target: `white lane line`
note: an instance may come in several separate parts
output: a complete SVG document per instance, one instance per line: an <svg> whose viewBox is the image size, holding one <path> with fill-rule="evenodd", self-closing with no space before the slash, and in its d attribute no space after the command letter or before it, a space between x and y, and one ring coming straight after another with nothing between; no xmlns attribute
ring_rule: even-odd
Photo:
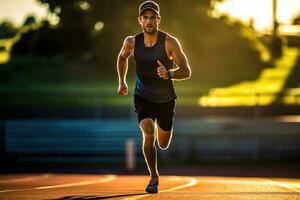
<svg viewBox="0 0 300 200"><path fill-rule="evenodd" d="M52 175L48 174L42 174L44 175L33 176L20 178L8 179L4 179L0 180L0 183L7 183L20 182L24 182L36 180L47 178L48 178Z"/></svg>
<svg viewBox="0 0 300 200"><path fill-rule="evenodd" d="M114 175L108 175L103 178L90 181L76 182L78 183L63 184L59 185L45 186L30 188L19 189L5 190L0 191L0 193L13 192L25 191L32 190L38 190L49 189L58 188L69 187L78 186L94 184L100 183L104 183L115 180L116 178L116 176Z"/></svg>
<svg viewBox="0 0 300 200"><path fill-rule="evenodd" d="M273 181L275 180L268 179L266 182L273 185L281 187L287 189L292 190L292 191L300 193L300 183L290 183L278 181Z"/></svg>
<svg viewBox="0 0 300 200"><path fill-rule="evenodd" d="M192 177L183 177L173 176L175 177L171 177L170 180L177 181L187 181L189 182L183 185L178 186L171 188L163 190L160 191L163 192L168 192L177 190L189 187L191 187L197 184L198 182L198 180Z"/></svg>
<svg viewBox="0 0 300 200"><path fill-rule="evenodd" d="M192 177L187 177L173 176L175 177L170 177L170 180L173 181L188 181L188 183L181 185L173 187L168 189L160 190L159 193L161 193L173 191L189 187L191 187L197 184L198 183L197 179L196 179ZM126 198L123 200L134 200L143 198L154 194L145 194L143 195L139 195L131 197Z"/></svg>
<svg viewBox="0 0 300 200"><path fill-rule="evenodd" d="M203 179L202 178L201 183L212 184L234 184L241 185L239 184L256 185L264 185L269 184L265 182L260 180L254 180L248 179L244 180L230 179L226 180L226 177L220 177L224 179L205 179L207 180Z"/></svg>
<svg viewBox="0 0 300 200"><path fill-rule="evenodd" d="M223 179L213 180L215 179L209 180L201 180L201 183L215 183L234 184L242 184L253 185L272 185L277 186L294 191L295 192L300 192L300 180L299 183L291 183L280 181L276 181L271 179L265 178L257 178L250 180L252 179L247 178L246 180L229 180Z"/></svg>

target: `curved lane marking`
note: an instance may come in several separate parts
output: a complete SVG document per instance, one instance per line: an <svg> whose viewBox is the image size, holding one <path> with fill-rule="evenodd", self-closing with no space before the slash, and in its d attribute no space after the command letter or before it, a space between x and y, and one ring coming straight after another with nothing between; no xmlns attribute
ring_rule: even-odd
<svg viewBox="0 0 300 200"><path fill-rule="evenodd" d="M117 176L113 175L108 175L103 178L90 181L86 181L73 183L57 185L45 186L30 188L18 189L4 190L0 191L0 193L13 192L25 191L32 190L38 190L49 189L58 188L69 187L78 186L94 184L100 183L104 183L109 182L115 180Z"/></svg>
<svg viewBox="0 0 300 200"><path fill-rule="evenodd" d="M19 182L23 182L37 180L41 179L48 178L52 175L49 174L42 174L42 175L27 177L20 178L8 179L0 179L0 183L8 183Z"/></svg>
<svg viewBox="0 0 300 200"><path fill-rule="evenodd" d="M277 181L270 179L269 178L266 182L273 185L281 187L287 189L291 190L295 192L300 193L300 183L289 183L285 182Z"/></svg>
<svg viewBox="0 0 300 200"><path fill-rule="evenodd" d="M173 176L174 177L170 177L169 180L174 181L187 181L189 182L182 185L176 186L168 189L160 190L159 193L161 193L173 191L189 187L195 186L198 182L196 178L191 177L187 177ZM134 200L143 198L154 194L142 194L144 195L139 195L123 199L124 200Z"/></svg>

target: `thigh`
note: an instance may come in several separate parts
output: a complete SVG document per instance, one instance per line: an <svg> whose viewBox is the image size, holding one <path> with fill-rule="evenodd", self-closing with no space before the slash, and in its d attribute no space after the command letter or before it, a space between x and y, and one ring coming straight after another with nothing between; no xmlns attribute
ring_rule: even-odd
<svg viewBox="0 0 300 200"><path fill-rule="evenodd" d="M175 113L176 102L175 100L164 103L160 103L156 104L156 118L158 126L164 131L170 131L172 130Z"/></svg>
<svg viewBox="0 0 300 200"><path fill-rule="evenodd" d="M155 118L155 115L153 103L148 101L145 99L136 95L134 97L134 101L135 111L137 115L139 123L144 119L149 118L153 120L154 122Z"/></svg>

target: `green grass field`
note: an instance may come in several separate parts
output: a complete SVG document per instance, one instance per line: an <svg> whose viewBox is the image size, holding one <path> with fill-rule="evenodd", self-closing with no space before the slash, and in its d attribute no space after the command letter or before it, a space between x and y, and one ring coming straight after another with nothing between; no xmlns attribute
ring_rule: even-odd
<svg viewBox="0 0 300 200"><path fill-rule="evenodd" d="M22 85L18 84L14 85L0 85L0 92L2 97L0 101L0 106L77 106L86 106L109 105L132 105L132 97L134 88L134 84L132 81L128 83L129 89L128 96L122 97L117 94L118 83L116 82L77 83L53 84L32 84ZM204 94L205 89L202 89L190 83L181 84L177 82L175 86L178 97L178 103L189 105L197 105L199 97Z"/></svg>

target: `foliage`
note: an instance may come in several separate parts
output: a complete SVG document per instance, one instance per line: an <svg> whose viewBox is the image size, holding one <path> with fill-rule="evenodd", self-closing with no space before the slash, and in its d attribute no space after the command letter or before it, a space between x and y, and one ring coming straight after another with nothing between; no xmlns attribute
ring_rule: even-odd
<svg viewBox="0 0 300 200"><path fill-rule="evenodd" d="M0 25L0 39L9 38L14 37L15 36L17 32L17 28L14 27L13 23L12 23L8 21L3 21Z"/></svg>
<svg viewBox="0 0 300 200"><path fill-rule="evenodd" d="M14 47L12 62L8 64L13 71L13 60L21 54L29 56L33 59L40 56L48 56L49 60L62 54L66 62L77 63L78 72L85 71L85 77L80 73L72 74L74 80L99 79L116 79L116 57L126 36L135 34L141 31L137 21L138 6L143 0L37 0L43 4L48 4L49 12L58 16L60 20L58 25L54 27L48 23L44 23L39 30L33 30L24 34L22 38ZM178 38L189 59L193 74L191 81L203 87L225 86L241 80L254 79L265 65L260 60L258 53L249 40L240 35L241 24L229 25L222 19L212 19L207 14L211 7L210 0L185 0L160 0L162 20L160 28ZM134 79L134 64L131 59L128 77ZM99 21L105 25L101 30L95 30L95 25ZM65 65L66 70L62 64L61 70L56 73L67 73L70 65ZM39 66L35 67L34 63L29 67L39 71Z"/></svg>
<svg viewBox="0 0 300 200"><path fill-rule="evenodd" d="M298 14L293 20L293 24L296 25L300 25L300 13L298 13Z"/></svg>

